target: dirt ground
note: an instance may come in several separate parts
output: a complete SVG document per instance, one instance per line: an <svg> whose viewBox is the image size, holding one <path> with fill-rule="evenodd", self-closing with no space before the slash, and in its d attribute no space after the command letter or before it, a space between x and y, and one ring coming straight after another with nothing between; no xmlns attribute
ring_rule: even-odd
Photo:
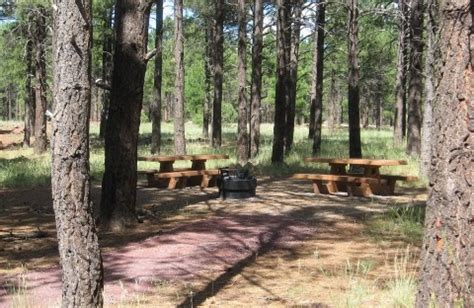
<svg viewBox="0 0 474 308"><path fill-rule="evenodd" d="M215 189L189 188L171 191L145 187L142 182L138 190L138 204L139 212L144 221L125 233L105 233L100 235L105 267L105 301L109 306L156 307L204 305L209 307L264 306L298 306L315 307L340 306L356 275L359 283L370 283L371 294L362 303L373 307L383 305L385 282L393 277L395 256L402 254L407 244L400 242L375 242L364 231L364 222L369 216L386 209L388 204L422 201L426 196L418 191L405 191L403 196L376 199L354 198L332 196L316 197L311 191L310 183L285 179L277 180L265 178L259 180L257 197L245 200L220 200ZM49 187L21 190L0 190L0 285L0 307L17 306L50 307L59 303L60 284L54 220ZM100 187L93 186L93 200L96 205L100 199ZM413 256L410 266L415 267L417 248L412 248ZM359 273L362 263L364 271Z"/></svg>

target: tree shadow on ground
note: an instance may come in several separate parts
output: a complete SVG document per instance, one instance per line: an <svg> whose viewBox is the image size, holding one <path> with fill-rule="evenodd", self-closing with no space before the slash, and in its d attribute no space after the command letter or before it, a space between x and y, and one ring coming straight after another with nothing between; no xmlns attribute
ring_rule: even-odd
<svg viewBox="0 0 474 308"><path fill-rule="evenodd" d="M364 198L348 198L333 196L316 196L311 192L311 183L265 178L259 182L257 197L246 200L221 200L216 198L218 191L214 188L203 191L195 187L179 190L161 190L139 187L137 201L146 221L124 233L108 233L100 235L106 267L106 280L111 283L125 282L131 286L138 280L196 279L206 282L192 295L179 302L182 307L189 305L192 299L193 304L201 303L227 285L230 280L237 275L258 256L264 255L271 251L284 250L283 258L294 259L299 257L296 243L303 242L309 237L317 237L337 242L346 241L350 235L334 225L338 221L363 221L375 213L385 210L382 203L395 204L392 199L375 200ZM30 264L39 258L57 259L57 250L54 235L54 222L49 191L42 195L39 189L27 192L9 192L8 201L9 207L0 218L1 229L13 229L28 224L48 231L51 236L47 241L33 241L26 246L21 243L9 243L22 249L9 248L0 251L1 267L14 263L17 259L23 263ZM93 187L93 202L100 200L100 187ZM397 203L402 206L413 204L413 199L409 196ZM245 278L251 284L264 288L260 282L250 277ZM195 242L190 242L191 233L195 236ZM150 251L149 256L144 255L143 250ZM326 230L336 230L330 234ZM34 194L35 202L30 200ZM153 290L143 289L145 293ZM143 274L137 278L137 273Z"/></svg>

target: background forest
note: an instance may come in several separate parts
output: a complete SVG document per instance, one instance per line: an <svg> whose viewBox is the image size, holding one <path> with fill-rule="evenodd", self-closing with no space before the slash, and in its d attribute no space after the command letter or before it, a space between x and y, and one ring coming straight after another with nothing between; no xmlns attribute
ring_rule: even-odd
<svg viewBox="0 0 474 308"><path fill-rule="evenodd" d="M380 123L387 125L393 124L397 42L397 5L390 1L363 0L360 4L359 41L361 104L361 126L366 127ZM0 115L3 120L23 120L28 79L24 78L28 63L26 53L27 37L25 28L37 27L38 21L30 22L36 6L41 6L41 1L26 1L20 1L15 15L0 21L0 51L1 55L0 70ZM210 8L205 1L184 1L185 109L186 120L198 124L202 123L203 105L206 99L206 58L206 26ZM333 102L339 107L337 121L347 123L347 83L346 12L342 3L330 2L327 6L325 49L324 102ZM309 122L311 86L316 6L315 0L304 4L298 63L298 75L296 105L296 119L299 124ZM237 56L238 28L234 7L236 3L229 2L224 24L224 71L222 113L223 123L236 123L238 115ZM272 122L274 117L276 52L275 6L268 2L264 7L264 41L262 71L263 75L261 116L263 122ZM110 40L113 35L111 20L114 1L99 0L94 2L93 11L94 22L93 63L93 80L104 79L107 52L111 52ZM162 87L163 109L163 121L172 121L174 97L174 82L175 78L173 50L174 46L172 6L172 1L164 1L163 46L163 82ZM46 35L43 42L34 42L44 45L46 64L46 103L51 110L51 18L44 4L45 19ZM149 108L154 98L153 85L154 67L150 61L145 77L142 122L149 121ZM93 90L91 119L98 122L103 109L105 90L98 87ZM149 51L155 46L155 15L152 11L150 22L149 39ZM251 33L252 23L248 22L247 58L250 62L252 41ZM323 105L325 121L328 117L330 104ZM251 70L247 70L249 84ZM249 16L253 13L249 7Z"/></svg>

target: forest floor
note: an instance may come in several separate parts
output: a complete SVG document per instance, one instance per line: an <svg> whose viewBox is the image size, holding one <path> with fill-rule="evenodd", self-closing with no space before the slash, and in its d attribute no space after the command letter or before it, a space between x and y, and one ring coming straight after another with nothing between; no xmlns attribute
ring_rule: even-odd
<svg viewBox="0 0 474 308"><path fill-rule="evenodd" d="M179 190L161 190L146 187L140 180L137 196L137 208L143 222L123 233L101 233L100 238L104 262L106 307L187 307L201 305L207 307L407 307L412 305L416 289L417 266L426 197L425 188L400 186L393 197L362 198L338 196L314 196L310 181L295 181L277 173L270 176L260 173L257 197L245 200L222 200L217 197L217 189L188 188ZM49 167L43 156L34 158L6 150L0 156L0 161L9 171L0 174L0 204L0 307L59 307L60 295L60 276L54 218L47 171ZM13 132L14 127L2 129L12 131L0 136L4 146L7 134L13 134L12 143L21 142L21 133ZM96 176L92 192L94 204L99 205L100 189ZM33 182L27 182L31 175L35 177ZM26 187L15 187L20 182Z"/></svg>
<svg viewBox="0 0 474 308"><path fill-rule="evenodd" d="M370 222L390 207L421 206L427 196L418 190L405 190L402 196L377 199L338 197L317 197L312 193L310 184L286 179L275 180L267 178L260 181L256 197L248 200L219 200L215 187L202 192L198 187L172 191L141 187L138 191L138 206L145 221L125 233L107 233L101 235L101 244L104 257L105 279L105 297L107 305L140 306L156 307L197 304L208 306L274 306L303 305L344 307L349 306L391 307L410 300L399 296L413 296L414 287L418 248L413 246L399 233L399 239L386 239L374 237ZM0 220L1 237L0 260L0 306L33 307L50 307L58 302L60 295L60 280L54 221L49 187L21 190L3 190ZM100 188L95 186L92 193L96 205L100 199ZM42 235L38 238L21 237L39 230Z"/></svg>

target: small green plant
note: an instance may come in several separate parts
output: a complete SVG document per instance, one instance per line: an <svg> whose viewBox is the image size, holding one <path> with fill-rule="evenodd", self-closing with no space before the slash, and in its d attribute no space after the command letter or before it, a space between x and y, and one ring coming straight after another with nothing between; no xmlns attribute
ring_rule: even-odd
<svg viewBox="0 0 474 308"><path fill-rule="evenodd" d="M359 260L354 264L349 260L347 260L343 268L344 276L347 283L346 292L336 305L340 307L362 307L366 302L370 302L372 300L374 287L369 281L368 276L369 272L372 270L374 263L372 260Z"/></svg>
<svg viewBox="0 0 474 308"><path fill-rule="evenodd" d="M12 299L11 306L13 308L24 308L31 307L27 293L27 282L25 272L18 275L16 281L11 283L7 288L8 293L10 294Z"/></svg>
<svg viewBox="0 0 474 308"><path fill-rule="evenodd" d="M409 261L413 257L410 250L410 246L408 246L403 254L398 254L393 258L394 276L387 284L388 297L388 303L390 307L413 307L415 298L415 294L417 285L414 272L409 270Z"/></svg>

